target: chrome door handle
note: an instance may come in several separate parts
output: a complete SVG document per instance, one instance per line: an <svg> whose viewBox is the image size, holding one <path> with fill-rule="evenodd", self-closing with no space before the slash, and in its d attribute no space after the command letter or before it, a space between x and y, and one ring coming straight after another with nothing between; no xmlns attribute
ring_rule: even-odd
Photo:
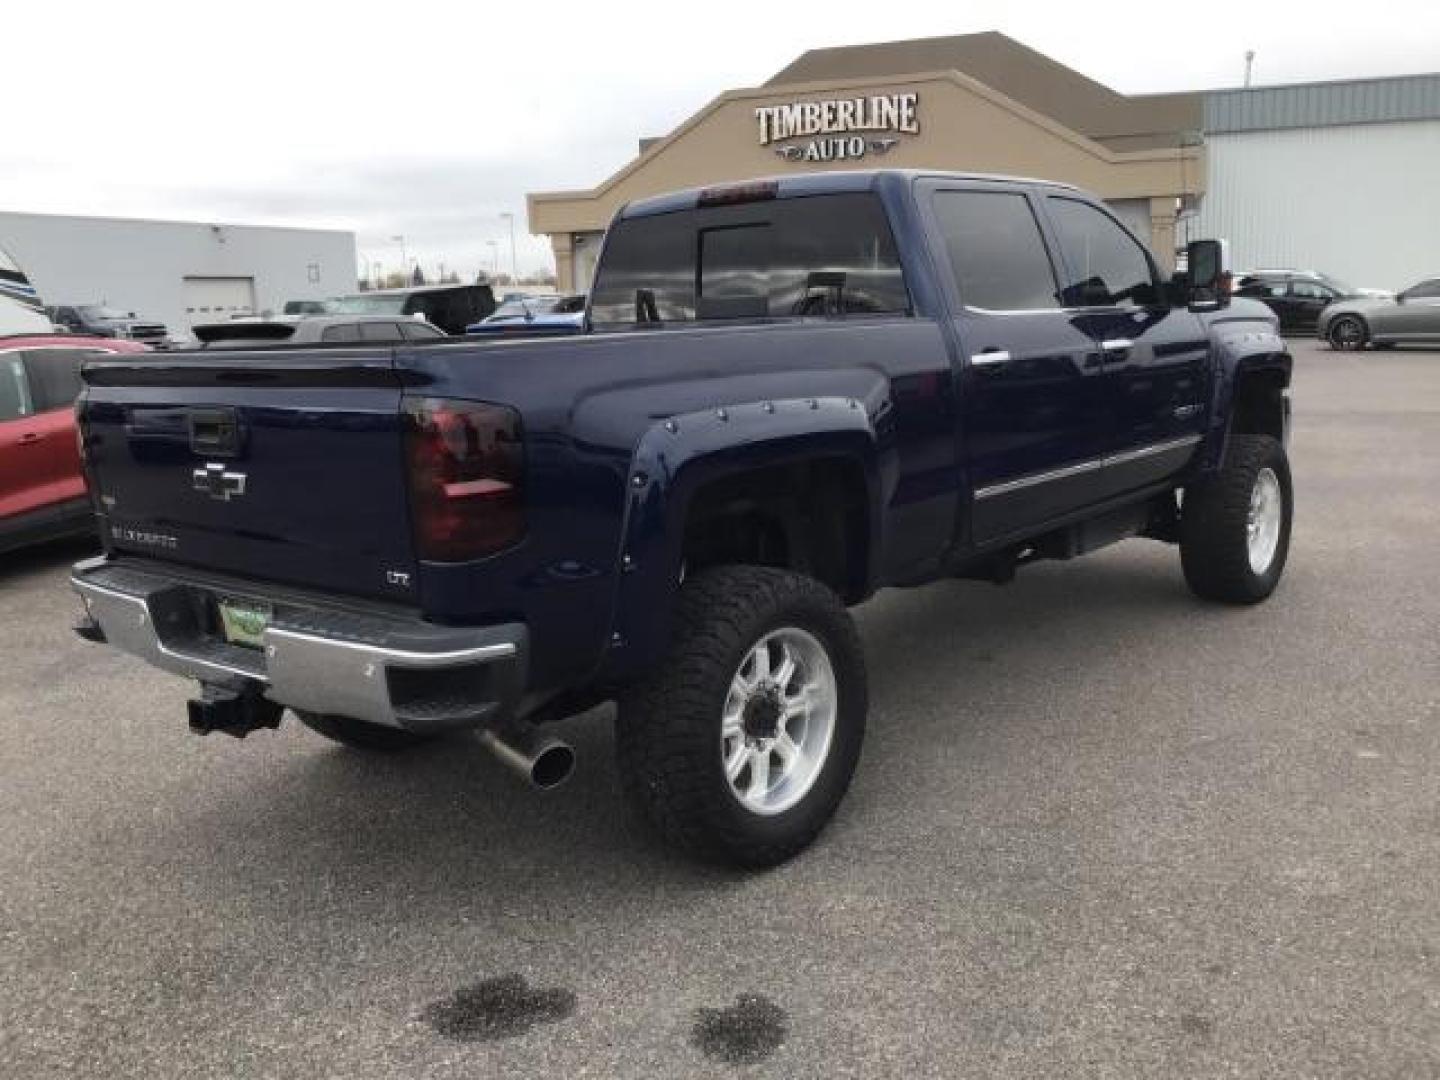
<svg viewBox="0 0 1440 1080"><path fill-rule="evenodd" d="M1007 351L1001 350L987 350L970 356L970 364L975 367L992 367L999 366L1009 363L1012 355Z"/></svg>
<svg viewBox="0 0 1440 1080"><path fill-rule="evenodd" d="M1134 346L1133 340L1129 339L1118 338L1105 340L1101 342L1101 348L1103 353L1121 353L1130 351Z"/></svg>

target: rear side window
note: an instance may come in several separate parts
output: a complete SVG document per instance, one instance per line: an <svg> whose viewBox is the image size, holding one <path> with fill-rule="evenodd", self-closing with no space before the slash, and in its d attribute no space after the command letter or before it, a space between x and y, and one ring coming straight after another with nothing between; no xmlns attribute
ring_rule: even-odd
<svg viewBox="0 0 1440 1080"><path fill-rule="evenodd" d="M25 352L24 360L34 411L42 412L71 407L81 390L80 365L84 359L99 354L93 350L63 349L46 349Z"/></svg>
<svg viewBox="0 0 1440 1080"><path fill-rule="evenodd" d="M591 306L592 323L602 326L686 322L698 319L817 317L821 316L907 313L910 305L889 224L877 198L867 192L763 201L630 219L619 222L608 236Z"/></svg>
<svg viewBox="0 0 1440 1080"><path fill-rule="evenodd" d="M986 191L938 191L933 202L961 301L967 307L997 311L1031 310L1056 307L1058 296L1054 272L1037 222L1027 197L1021 193Z"/></svg>
<svg viewBox="0 0 1440 1080"><path fill-rule="evenodd" d="M398 324L390 322L366 322L359 324L360 339L365 342L374 343L391 343L400 341L402 337Z"/></svg>
<svg viewBox="0 0 1440 1080"><path fill-rule="evenodd" d="M1090 204L1074 199L1052 196L1046 200L1068 268L1068 278L1061 288L1066 307L1151 306L1159 302L1159 295L1148 258L1138 242L1111 217Z"/></svg>
<svg viewBox="0 0 1440 1080"><path fill-rule="evenodd" d="M34 411L31 401L24 363L20 355L14 352L7 354L0 354L0 422L22 418L31 415Z"/></svg>

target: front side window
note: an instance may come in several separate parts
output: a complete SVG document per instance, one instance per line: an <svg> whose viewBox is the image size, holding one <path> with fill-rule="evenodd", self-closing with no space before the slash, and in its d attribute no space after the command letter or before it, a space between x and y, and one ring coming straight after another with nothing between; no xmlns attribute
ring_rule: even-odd
<svg viewBox="0 0 1440 1080"><path fill-rule="evenodd" d="M1403 295L1408 300L1433 299L1440 298L1440 279L1420 283L1405 291Z"/></svg>
<svg viewBox="0 0 1440 1080"><path fill-rule="evenodd" d="M1057 288L1051 262L1029 201L1023 193L988 191L938 191L933 202L961 301L966 307L996 311L1011 311L1056 308Z"/></svg>
<svg viewBox="0 0 1440 1080"><path fill-rule="evenodd" d="M866 192L759 201L626 219L616 224L607 239L591 306L592 323L601 326L689 322L698 319L781 318L908 313L909 301L889 224L878 198Z"/></svg>
<svg viewBox="0 0 1440 1080"><path fill-rule="evenodd" d="M1051 196L1046 201L1069 270L1061 291L1066 307L1124 307L1153 306L1159 302L1160 295L1148 257L1138 242L1111 217L1089 203L1065 197Z"/></svg>
<svg viewBox="0 0 1440 1080"><path fill-rule="evenodd" d="M399 325L405 340L434 340L447 336L441 331L432 325L416 320L410 320Z"/></svg>

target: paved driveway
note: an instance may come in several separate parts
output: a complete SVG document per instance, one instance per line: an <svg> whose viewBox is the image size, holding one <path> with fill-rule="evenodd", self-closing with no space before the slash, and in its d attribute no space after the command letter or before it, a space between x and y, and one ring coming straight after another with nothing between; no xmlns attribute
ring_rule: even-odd
<svg viewBox="0 0 1440 1080"><path fill-rule="evenodd" d="M1006 588L963 582L883 595L858 612L874 675L870 737L852 795L817 847L787 867L753 877L696 867L659 848L620 808L606 711L565 723L582 763L570 786L545 797L521 788L477 746L459 741L381 760L335 749L292 723L241 742L186 733L183 683L72 638L64 573L75 547L6 558L0 587L0 1074L9 1077L404 1077L773 1075L790 1077L1437 1076L1440 1061L1440 353L1335 354L1298 341L1294 458L1299 511L1288 577L1270 604L1243 611L1200 606L1186 594L1174 550L1135 540L1073 564L1038 565Z"/></svg>

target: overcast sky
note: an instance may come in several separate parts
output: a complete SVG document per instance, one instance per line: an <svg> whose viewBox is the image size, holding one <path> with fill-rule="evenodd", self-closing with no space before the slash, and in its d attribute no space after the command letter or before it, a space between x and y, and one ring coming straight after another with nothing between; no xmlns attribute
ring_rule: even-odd
<svg viewBox="0 0 1440 1080"><path fill-rule="evenodd" d="M244 0L234 5L146 0L45 0L4 5L6 106L0 126L0 209L352 228L362 257L398 269L402 234L410 256L472 273L492 259L487 240L498 241L500 269L509 268L509 238L500 213L515 212L521 271L549 264L548 245L525 234L526 191L593 186L632 157L640 136L664 134L725 89L759 84L807 48L997 29L1122 92L1139 93L1238 85L1246 49L1255 49L1257 84L1440 71L1440 1L1371 0L1342 20L1326 13L1331 5L1275 2L965 4L881 3L871 0L647 2L398 3Z"/></svg>

